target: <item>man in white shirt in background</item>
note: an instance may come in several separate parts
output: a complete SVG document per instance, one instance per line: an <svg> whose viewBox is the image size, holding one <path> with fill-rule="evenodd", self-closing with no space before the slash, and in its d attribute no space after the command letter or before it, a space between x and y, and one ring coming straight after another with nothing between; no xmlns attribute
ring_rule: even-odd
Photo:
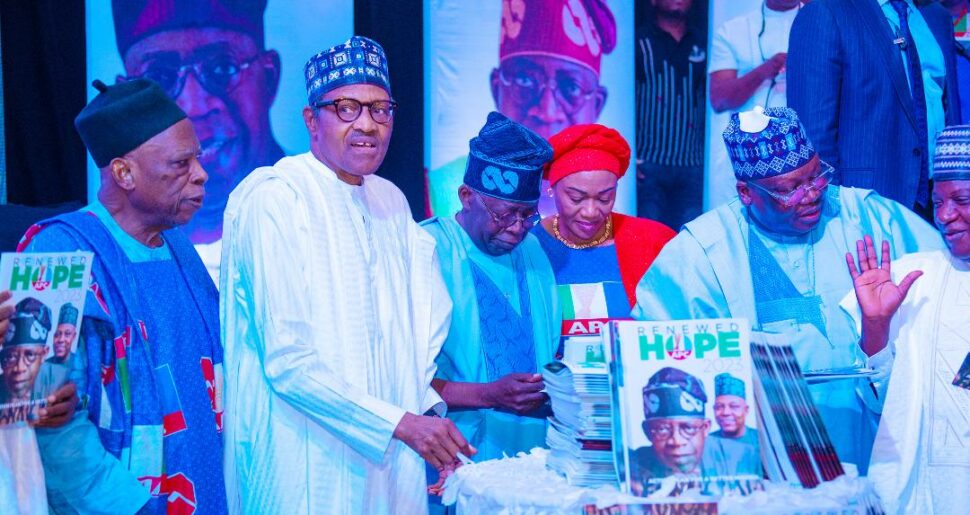
<svg viewBox="0 0 970 515"><path fill-rule="evenodd" d="M785 66L791 26L802 5L801 0L762 0L757 7L744 14L729 20L719 27L713 35L708 69L710 88L710 99L713 109L711 135L720 134L727 125L730 113L734 111L750 111L756 105L767 107L787 107ZM716 206L731 199L735 194L735 181L728 175L711 173L708 178L709 206ZM710 170L717 170L729 166L729 160L724 146L711 144L710 149Z"/></svg>

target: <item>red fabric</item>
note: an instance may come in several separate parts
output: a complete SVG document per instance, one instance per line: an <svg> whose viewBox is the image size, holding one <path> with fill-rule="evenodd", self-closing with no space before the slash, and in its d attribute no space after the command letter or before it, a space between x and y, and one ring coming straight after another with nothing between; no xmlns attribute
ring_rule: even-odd
<svg viewBox="0 0 970 515"><path fill-rule="evenodd" d="M614 233L614 241L619 263L621 279L631 307L636 304L636 286L665 244L676 235L675 231L663 224L649 219L639 218L613 213L612 218Z"/></svg>
<svg viewBox="0 0 970 515"><path fill-rule="evenodd" d="M500 46L500 60L523 55L545 55L557 57L588 67L599 77L602 54L611 52L616 45L616 24L612 13L604 0L503 0Z"/></svg>
<svg viewBox="0 0 970 515"><path fill-rule="evenodd" d="M581 124L569 127L552 136L548 141L553 148L553 157L545 169L545 177L553 185L563 178L573 173L585 171L610 171L619 178L623 176L629 166L631 155L630 146L619 132L598 124Z"/></svg>

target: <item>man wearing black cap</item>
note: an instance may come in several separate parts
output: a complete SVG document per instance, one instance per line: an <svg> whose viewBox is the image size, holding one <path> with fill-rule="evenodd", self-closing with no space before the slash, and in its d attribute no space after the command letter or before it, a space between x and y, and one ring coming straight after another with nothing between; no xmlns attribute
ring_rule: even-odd
<svg viewBox="0 0 970 515"><path fill-rule="evenodd" d="M170 97L185 111L199 138L201 150L199 160L209 174L206 202L184 229L217 282L221 250L222 218L229 193L252 169L276 163L284 154L271 129L269 111L277 92L280 75L280 58L277 51L265 49L263 17L267 0L112 0L112 7L117 45L124 64L126 76L118 79L147 78L158 82Z"/></svg>
<svg viewBox="0 0 970 515"><path fill-rule="evenodd" d="M0 392L0 404L34 400L33 392L34 383L48 350L46 343L48 334L51 329L51 313L49 308L37 299L29 297L16 304L16 314L11 320L0 354L0 364L2 368L3 388Z"/></svg>
<svg viewBox="0 0 970 515"><path fill-rule="evenodd" d="M423 415L444 405L430 385L435 369L434 363L448 326L452 306L436 265L434 240L414 223L406 199L397 187L374 174L386 155L397 103L392 99L384 49L371 39L357 36L312 57L304 68L309 101L302 114L310 136L310 151L254 171L232 193L226 211L222 282L221 310L226 362L234 374L226 379L230 399L244 399L227 412L225 468L231 513L423 513L428 510L423 458L438 469L453 463L458 453L474 453L450 420Z"/></svg>
<svg viewBox="0 0 970 515"><path fill-rule="evenodd" d="M537 239L528 232L540 218L537 211L543 167L552 157L552 149L542 136L494 111L476 137L472 139L463 184L457 189L462 208L455 216L431 218L421 224L436 239L441 269L455 305L448 336L437 359L438 373L433 384L450 408L463 408L448 415L478 450L478 460L492 459L545 445L546 419L538 410L547 401L539 367L553 360L560 336L560 322L553 270Z"/></svg>
<svg viewBox="0 0 970 515"><path fill-rule="evenodd" d="M643 389L644 422L641 427L652 445L639 448L631 452L630 461L633 492L639 495L651 494L650 480L659 480L671 475L694 477L760 475L760 459L752 446L721 438L707 439L711 424L705 415L707 397L704 385L696 377L677 368L664 367L652 375Z"/></svg>
<svg viewBox="0 0 970 515"><path fill-rule="evenodd" d="M199 163L200 145L192 125L184 113L157 84L146 80L132 80L109 87L95 80L99 93L80 113L74 123L102 174L97 200L82 210L44 221L29 230L19 250L38 252L86 250L95 254L85 316L80 331L77 355L84 365L73 368L69 376L77 385L83 399L77 413L64 427L37 431L51 506L54 512L155 513L193 508L197 514L225 512L224 483L221 464L221 391L209 392L208 384L221 385L221 351L217 313L218 295L197 253L177 226L187 224L203 203L207 175Z"/></svg>

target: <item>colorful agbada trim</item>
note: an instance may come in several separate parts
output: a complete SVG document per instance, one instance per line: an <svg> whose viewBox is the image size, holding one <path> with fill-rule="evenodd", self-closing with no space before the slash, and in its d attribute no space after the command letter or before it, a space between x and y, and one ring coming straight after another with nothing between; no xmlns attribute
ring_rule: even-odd
<svg viewBox="0 0 970 515"><path fill-rule="evenodd" d="M90 250L96 255L81 331L82 357L88 364L73 365L70 376L77 384L82 403L74 419L61 430L38 430L38 440L45 467L51 506L56 512L109 512L141 506L146 513L226 513L224 480L221 467L222 349L219 342L218 295L199 258L185 236L178 229L161 233L167 245L157 249L140 248L151 257L133 262L118 227L99 203L85 209L48 220L30 229L18 248L25 251Z"/></svg>

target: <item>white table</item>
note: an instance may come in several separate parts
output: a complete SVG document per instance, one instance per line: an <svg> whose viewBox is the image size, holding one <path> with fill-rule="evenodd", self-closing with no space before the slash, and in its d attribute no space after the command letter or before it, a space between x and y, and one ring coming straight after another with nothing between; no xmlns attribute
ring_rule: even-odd
<svg viewBox="0 0 970 515"><path fill-rule="evenodd" d="M615 486L602 487L594 489L571 486L560 476L545 466L548 450L536 448L529 453L510 458L491 460L461 467L446 480L443 501L445 505L457 505L458 515L497 514L537 514L582 513L588 504L602 509L619 504L642 504L670 502L669 498L661 500L639 498L621 493ZM723 514L786 513L865 513L867 502L877 502L870 482L865 478L852 478L844 476L811 490L780 484L766 482L766 489L747 496L731 495L718 499L718 512ZM715 497L679 497L679 501L712 502Z"/></svg>

